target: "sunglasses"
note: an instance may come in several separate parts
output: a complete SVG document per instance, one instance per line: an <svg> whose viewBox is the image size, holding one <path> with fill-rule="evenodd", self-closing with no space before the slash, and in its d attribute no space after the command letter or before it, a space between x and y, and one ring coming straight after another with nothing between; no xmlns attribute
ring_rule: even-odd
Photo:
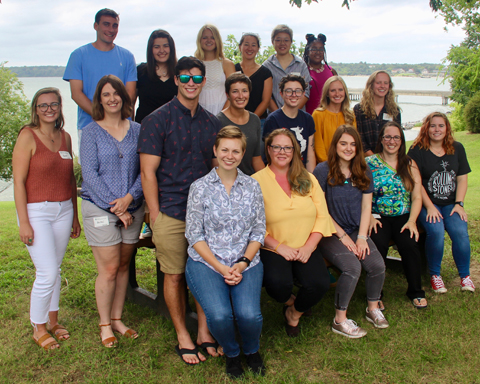
<svg viewBox="0 0 480 384"><path fill-rule="evenodd" d="M204 76L200 75L189 75L181 74L183 75L178 75L177 78L178 78L180 82L185 84L187 83L192 79L195 84L199 84L203 82Z"/></svg>

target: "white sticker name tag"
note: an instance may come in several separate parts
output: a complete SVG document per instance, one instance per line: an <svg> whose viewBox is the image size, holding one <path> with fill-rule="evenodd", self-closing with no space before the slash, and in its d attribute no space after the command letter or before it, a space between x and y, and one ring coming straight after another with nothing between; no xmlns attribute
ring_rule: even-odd
<svg viewBox="0 0 480 384"><path fill-rule="evenodd" d="M94 222L94 227L99 227L108 226L109 224L109 220L108 216L104 216L100 217L95 217L93 218Z"/></svg>
<svg viewBox="0 0 480 384"><path fill-rule="evenodd" d="M383 120L388 121L393 121L393 117L390 115L386 113L384 113L383 116Z"/></svg>
<svg viewBox="0 0 480 384"><path fill-rule="evenodd" d="M67 151L59 151L59 153L62 159L72 159L72 158L69 152Z"/></svg>
<svg viewBox="0 0 480 384"><path fill-rule="evenodd" d="M299 72L291 72L290 74L292 75L301 76L301 73Z"/></svg>

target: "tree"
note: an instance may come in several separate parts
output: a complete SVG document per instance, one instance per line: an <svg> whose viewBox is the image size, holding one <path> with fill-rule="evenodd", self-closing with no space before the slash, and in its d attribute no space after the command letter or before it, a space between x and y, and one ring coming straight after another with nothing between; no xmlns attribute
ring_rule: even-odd
<svg viewBox="0 0 480 384"><path fill-rule="evenodd" d="M312 4L310 3L314 2L318 3L318 0L289 0L289 2L292 6L295 5L300 8L301 7L303 2L307 4ZM433 11L438 11L442 4L442 0L429 0L430 7L431 7ZM343 0L342 3L342 7L345 6L349 9L350 1L355 1L353 0Z"/></svg>
<svg viewBox="0 0 480 384"><path fill-rule="evenodd" d="M6 62L0 63L0 179L10 180L12 173L12 154L19 130L29 120L29 106L23 91L23 84L18 80L17 76L5 67Z"/></svg>

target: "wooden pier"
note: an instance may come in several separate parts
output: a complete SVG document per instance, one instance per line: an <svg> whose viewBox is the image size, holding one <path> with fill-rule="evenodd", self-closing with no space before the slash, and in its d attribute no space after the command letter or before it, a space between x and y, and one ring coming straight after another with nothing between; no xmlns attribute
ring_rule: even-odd
<svg viewBox="0 0 480 384"><path fill-rule="evenodd" d="M437 97L441 97L442 101L442 105L448 105L449 98L453 93L450 91L435 91L413 90L395 90L396 100L398 104L398 95L413 96L422 96ZM353 88L348 90L351 101L360 101L362 96L363 89Z"/></svg>

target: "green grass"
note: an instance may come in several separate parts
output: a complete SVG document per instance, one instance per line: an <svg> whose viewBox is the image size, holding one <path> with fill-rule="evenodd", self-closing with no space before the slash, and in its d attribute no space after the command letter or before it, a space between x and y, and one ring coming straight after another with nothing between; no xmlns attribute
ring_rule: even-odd
<svg viewBox="0 0 480 384"><path fill-rule="evenodd" d="M334 290L330 290L325 297L314 309L312 318L301 319L302 333L298 339L290 339L285 334L280 305L262 293L262 310L265 319L260 347L267 366L267 374L263 379L248 375L240 382L251 383L480 383L480 366L478 362L478 333L480 318L478 294L460 293L458 276L447 244L442 273L449 291L446 295L434 295L429 287L428 276L423 276L430 307L424 311L415 310L405 296L406 282L398 265L388 269L384 288L387 319L391 326L385 330L375 330L364 318L365 306L364 278L359 283L349 309L349 316L369 331L364 339L351 340L332 333L330 327L334 314ZM29 319L29 296L35 273L33 266L24 245L19 241L14 203L0 203L0 338L0 383L224 383L230 381L224 373L223 359L211 359L197 367L188 367L179 360L174 351L176 339L172 323L148 309L126 302L124 321L141 333L136 341L120 339L119 349L111 350L101 347L94 293L96 270L94 259L84 237L70 242L62 268L61 322L67 326L72 336L58 351L47 353L37 347L32 340ZM472 248L472 274L475 282L480 283L479 257L480 187L480 135L456 134L456 138L465 144L472 172L469 176L469 188L466 200ZM138 279L142 287L156 292L155 259L151 250L142 250L137 257Z"/></svg>

